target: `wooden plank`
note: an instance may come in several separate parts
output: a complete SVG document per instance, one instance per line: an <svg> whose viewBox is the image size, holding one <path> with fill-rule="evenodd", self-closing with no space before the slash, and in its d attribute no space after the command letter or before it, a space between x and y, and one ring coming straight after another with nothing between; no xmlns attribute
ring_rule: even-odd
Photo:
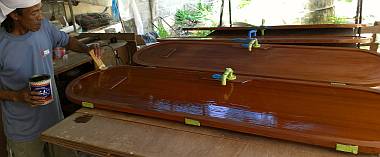
<svg viewBox="0 0 380 157"><path fill-rule="evenodd" d="M335 35L340 36L345 35L352 36L356 35L354 29L357 28L365 27L368 25L362 24L313 24L311 25L289 25L267 26L262 26L240 27L205 27L187 28L183 28L183 30L193 31L196 30L209 30L213 32L208 35L213 37L220 36L241 36L239 37L247 36L249 31L254 29L257 30L257 36L288 35L314 35L318 34L331 35ZM264 29L266 31L260 31Z"/></svg>
<svg viewBox="0 0 380 157"><path fill-rule="evenodd" d="M361 33L380 33L380 25L376 25L378 26L372 26L364 28L361 29Z"/></svg>
<svg viewBox="0 0 380 157"><path fill-rule="evenodd" d="M258 156L275 157L279 156L284 157L302 157L306 156L311 157L374 157L377 155L367 155L365 154L355 155L337 152L329 149L267 138L205 127L195 127L173 122L145 117L129 114L93 109L81 109L58 124L44 132L42 135L42 139L47 142L103 156L109 155L124 156L169 157L167 156L186 157L192 157L196 156L209 157L232 157L245 157ZM84 115L92 115L93 117L86 123L77 123L73 120Z"/></svg>
<svg viewBox="0 0 380 157"><path fill-rule="evenodd" d="M372 26L361 28L361 33L376 33L374 34L378 33L376 34L380 33L380 21L376 21L373 26Z"/></svg>
<svg viewBox="0 0 380 157"><path fill-rule="evenodd" d="M262 36L252 37L258 40L260 44L284 44L299 45L322 46L328 46L349 47L356 47L356 44L367 44L372 42L372 37L363 37L341 36L336 36L317 35L313 36ZM207 38L203 37L199 38L195 37L175 38L170 38L158 39L159 42L177 41L206 42L233 42L248 43L251 39L247 38L231 37L223 37Z"/></svg>
<svg viewBox="0 0 380 157"><path fill-rule="evenodd" d="M101 40L110 40L112 38L116 38L118 40L123 40L129 42L134 42L136 41L136 37L134 33L82 33L77 37L79 38L94 37Z"/></svg>
<svg viewBox="0 0 380 157"><path fill-rule="evenodd" d="M371 33L372 34L372 38L373 38L371 43L367 44L360 45L363 46L370 46L369 50L370 49L372 51L378 51L377 34L379 34L380 32L380 27L379 23L380 23L379 21L376 21L374 24L374 26L366 27L363 28L359 31L363 34L367 33Z"/></svg>
<svg viewBox="0 0 380 157"><path fill-rule="evenodd" d="M260 26L240 27L199 27L187 28L183 28L183 30L242 30L261 29L281 29L285 30L292 29L323 29L330 28L343 29L350 28L348 29L365 27L368 25L362 24L311 24L309 25L286 25L266 26Z"/></svg>
<svg viewBox="0 0 380 157"><path fill-rule="evenodd" d="M124 156L132 154L138 156L209 156L213 155L218 156L225 156L227 157L234 156L243 149L246 143L231 139L221 138L213 136L191 132L180 131L172 129L132 122L133 121L110 120L104 117L94 116L89 122L84 124L80 123L75 123L73 119L84 114L77 113L47 131L43 135L43 139L49 142L55 142L49 140L48 135L54 135L58 138L64 139L68 139L75 143L74 146L90 148L89 152L93 151L95 146L99 146L100 151L96 148L97 153L104 152L102 155L109 154ZM68 141L66 146L70 147ZM187 139L195 139L191 141ZM202 144L202 148L198 146ZM105 130L100 128L107 128Z"/></svg>

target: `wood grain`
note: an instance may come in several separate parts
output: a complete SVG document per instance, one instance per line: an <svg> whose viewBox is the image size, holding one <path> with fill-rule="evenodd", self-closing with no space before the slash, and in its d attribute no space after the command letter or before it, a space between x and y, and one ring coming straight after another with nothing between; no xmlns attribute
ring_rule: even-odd
<svg viewBox="0 0 380 157"><path fill-rule="evenodd" d="M379 54L369 51L350 48L300 46L284 45L270 45L262 44L262 48L255 49L251 52L244 48L238 43L211 42L193 41L169 41L149 46L137 52L134 56L134 61L139 64L148 66L174 68L177 69L187 69L199 71L209 71L217 73L222 73L227 68L232 68L236 74L246 75L304 81L309 81L331 83L338 83L371 87L378 86L380 82L380 59ZM176 51L169 57L163 57L174 49Z"/></svg>
<svg viewBox="0 0 380 157"><path fill-rule="evenodd" d="M197 120L204 126L208 126L264 136L334 148L337 143L357 145L360 152L380 153L380 121L377 117L380 113L379 103L380 99L380 91L368 87L345 85L327 85L323 83L309 82L309 83L261 77L243 76L248 81L240 82L230 82L225 86L220 85L220 80L204 79L214 74L210 72L189 71L163 68L149 68L121 66L102 71L90 73L79 78L70 83L66 91L68 99L76 103L89 102L94 104L96 108L125 112L183 122L185 118ZM110 89L117 83L119 83L116 87ZM128 78L120 83L125 77Z"/></svg>
<svg viewBox="0 0 380 157"><path fill-rule="evenodd" d="M79 111L43 133L42 138L43 140L53 144L61 145L94 154L104 156L108 155L113 156L135 156L158 157L192 157L196 156L207 157L253 157L262 157L306 157L374 157L378 155L372 155L362 154L356 155L337 152L329 149L280 140L240 133L206 127L195 127L169 121L130 114L94 109L81 109ZM87 123L75 123L74 119L84 115L93 115L93 118Z"/></svg>
<svg viewBox="0 0 380 157"><path fill-rule="evenodd" d="M321 46L347 47L356 48L358 44L368 44L373 41L372 37L366 37L344 36L318 35L309 35L307 36L257 36L253 38L258 40L260 44L275 44L298 45ZM244 38L240 36L233 37L235 36L228 36L226 37L219 36L215 37L190 37L174 38L176 37L170 38L158 39L158 42L178 41L199 42L227 42L231 43L232 42L246 43L254 39Z"/></svg>
<svg viewBox="0 0 380 157"><path fill-rule="evenodd" d="M208 30L213 32L208 35L214 37L221 36L237 36L244 37L248 36L248 32L251 30L257 30L257 36L271 36L294 35L322 35L351 36L356 36L355 28L364 28L368 25L362 24L312 24L310 25L289 25L267 26L261 26L239 27L205 27L187 28L183 28L183 30L191 31ZM265 32L262 35L262 29Z"/></svg>

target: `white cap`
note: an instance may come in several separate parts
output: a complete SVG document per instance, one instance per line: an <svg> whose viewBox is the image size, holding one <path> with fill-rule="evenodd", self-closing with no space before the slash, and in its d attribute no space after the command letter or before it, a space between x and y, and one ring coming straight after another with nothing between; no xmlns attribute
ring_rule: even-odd
<svg viewBox="0 0 380 157"><path fill-rule="evenodd" d="M13 11L18 8L26 8L31 7L39 3L41 3L41 0L0 0L0 10L1 8L0 17L0 23L1 23L6 19L7 15Z"/></svg>

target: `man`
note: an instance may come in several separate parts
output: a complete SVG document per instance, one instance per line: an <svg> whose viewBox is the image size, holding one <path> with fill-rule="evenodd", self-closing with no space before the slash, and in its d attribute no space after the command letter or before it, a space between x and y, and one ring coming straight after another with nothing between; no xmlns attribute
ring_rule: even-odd
<svg viewBox="0 0 380 157"><path fill-rule="evenodd" d="M41 11L41 0L0 0L0 20L1 24L0 33L0 105L2 109L4 130L7 138L9 156L16 157L39 157L44 156L45 143L40 140L40 133L63 119L63 116L54 79L54 71L52 63L52 50L56 47L64 47L79 52L89 52L89 48L63 32L58 31L49 21L43 18ZM37 96L30 92L28 82L33 75L39 75L41 74L47 74L51 76L51 82L54 101L46 105L41 105L45 102L42 97ZM97 47L95 51L100 51Z"/></svg>

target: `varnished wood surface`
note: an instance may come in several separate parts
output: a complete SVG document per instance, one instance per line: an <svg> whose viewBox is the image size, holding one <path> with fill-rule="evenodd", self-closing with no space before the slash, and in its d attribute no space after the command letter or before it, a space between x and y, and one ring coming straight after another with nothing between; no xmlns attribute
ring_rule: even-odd
<svg viewBox="0 0 380 157"><path fill-rule="evenodd" d="M337 152L332 149L327 149L319 147L257 136L201 126L202 127L187 126L183 124L159 119L116 112L94 109L81 109L58 124L49 129L42 134L42 139L47 142L102 156L133 156L156 157L195 157L193 156L205 157L288 157L377 157L377 155L360 154L356 155L345 153ZM76 123L75 119L85 115L89 115L94 116L86 123Z"/></svg>
<svg viewBox="0 0 380 157"><path fill-rule="evenodd" d="M315 24L313 25L289 25L267 26L263 26L241 27L209 27L187 28L182 29L185 30L194 31L201 30L208 30L213 32L208 35L210 37L231 36L246 37L249 31L254 29L258 30L257 32L257 36L268 36L291 35L336 35L343 36L345 35L352 36L356 35L355 28L365 27L368 25L356 24Z"/></svg>
<svg viewBox="0 0 380 157"><path fill-rule="evenodd" d="M325 36L321 35L319 36L263 36L253 37L258 39L259 43L268 44L348 44L363 43L363 44L372 42L372 38L368 37L363 37L341 36ZM238 40L242 41L249 40L246 38L225 38L221 37L207 38L198 38L194 37L196 38L170 38L158 39L159 42L172 41L210 41L229 42L233 42Z"/></svg>
<svg viewBox="0 0 380 157"><path fill-rule="evenodd" d="M185 118L197 120L203 125L287 140L334 148L337 143L359 146L359 152L380 153L380 121L378 117L380 113L380 92L376 89L346 85L327 85L323 83L300 83L295 81L238 75L237 80L230 82L226 86L222 86L219 80L215 80L210 77L214 73L205 72L180 70L160 68L150 68L121 66L102 71L94 72L80 77L70 83L66 90L67 98L76 103L89 102L94 104L95 108L119 111L183 122Z"/></svg>
<svg viewBox="0 0 380 157"><path fill-rule="evenodd" d="M374 25L376 26L364 27L362 30L361 28L361 33L380 33L380 25Z"/></svg>
<svg viewBox="0 0 380 157"><path fill-rule="evenodd" d="M309 25L287 25L267 26L261 26L241 27L201 27L187 28L183 28L183 30L243 30L262 29L324 29L331 28L344 29L348 28L351 29L356 28L365 27L368 25L362 24L313 24Z"/></svg>
<svg viewBox="0 0 380 157"><path fill-rule="evenodd" d="M137 52L134 56L134 61L139 64L149 66L174 68L177 69L186 69L204 71L210 71L222 73L226 67L233 68L235 73L255 76L319 82L332 83L340 83L365 86L378 86L380 82L380 59L378 54L369 51L350 48L320 47L280 45L266 45L262 44L262 48L254 49L250 52L237 43L181 41L169 41L149 46Z"/></svg>

